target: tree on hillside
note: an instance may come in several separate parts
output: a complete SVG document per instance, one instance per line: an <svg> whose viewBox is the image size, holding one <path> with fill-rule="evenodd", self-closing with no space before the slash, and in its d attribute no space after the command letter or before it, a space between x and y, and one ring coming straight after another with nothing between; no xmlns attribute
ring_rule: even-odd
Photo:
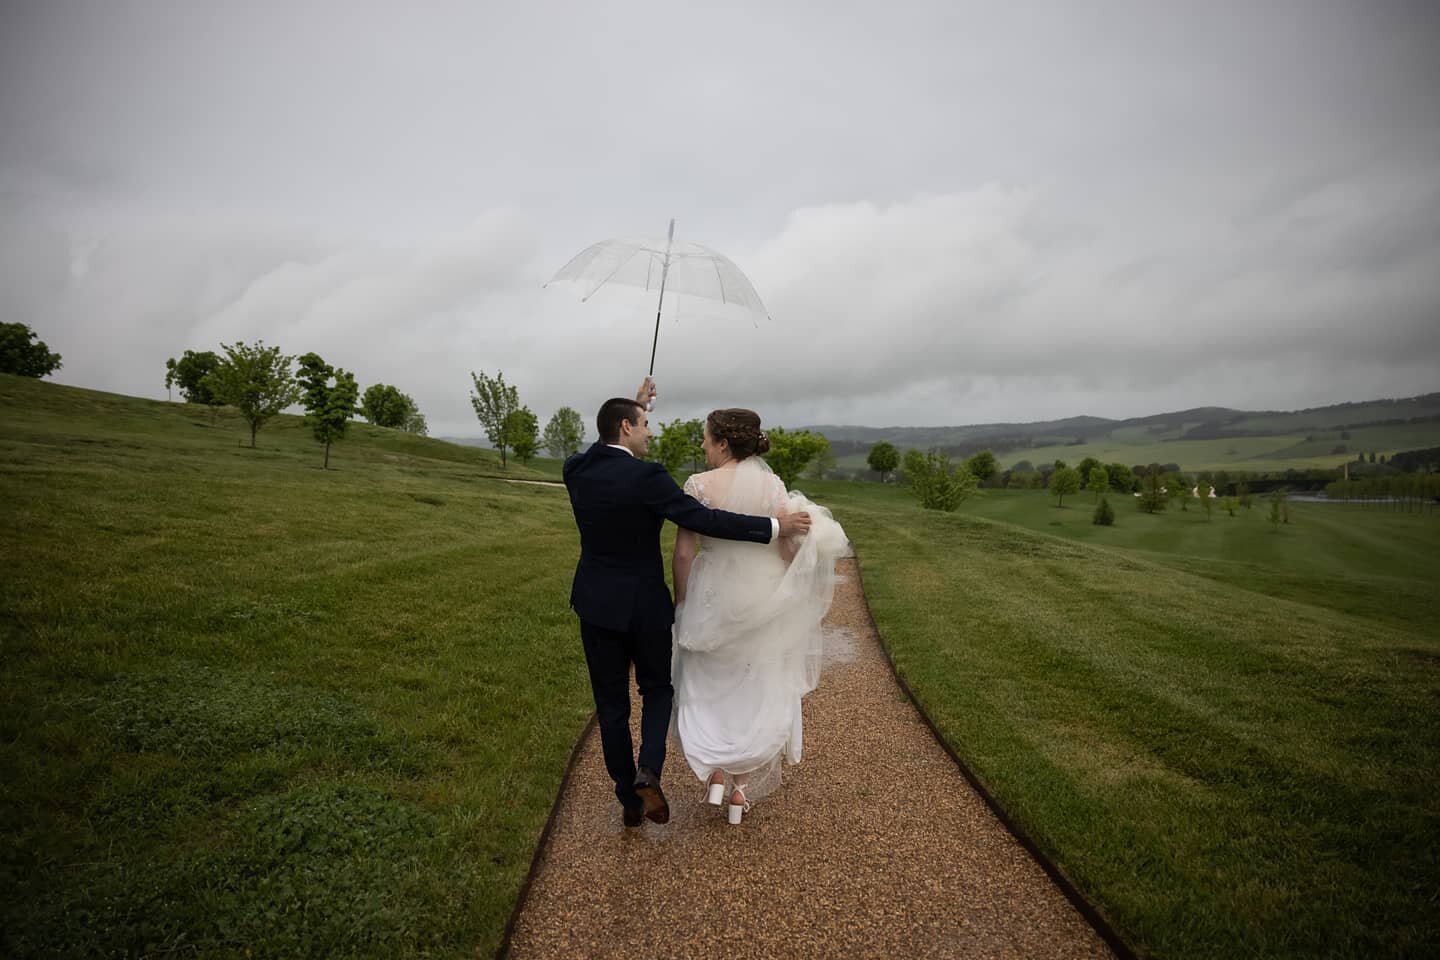
<svg viewBox="0 0 1440 960"><path fill-rule="evenodd" d="M672 473L676 473L683 465L690 464L693 470L702 457L703 425L699 419L683 420L678 418L661 426L660 434L651 445L651 457Z"/></svg>
<svg viewBox="0 0 1440 960"><path fill-rule="evenodd" d="M1101 496L1092 517L1092 522L1097 525L1110 526L1114 524L1115 518L1114 512L1108 501L1108 497Z"/></svg>
<svg viewBox="0 0 1440 960"><path fill-rule="evenodd" d="M405 432L422 436L428 436L428 424L425 416L417 408L410 411L400 429Z"/></svg>
<svg viewBox="0 0 1440 960"><path fill-rule="evenodd" d="M502 371L498 371L494 379L483 373L471 375L475 390L469 396L478 420L486 432L487 437L501 455L503 469L507 466L507 451L510 446L507 433L507 421L512 413L520 408L517 388L505 384Z"/></svg>
<svg viewBox="0 0 1440 960"><path fill-rule="evenodd" d="M1169 498L1168 490L1164 483L1163 476L1158 465L1153 465L1145 470L1141 482L1141 487L1137 497L1137 507L1143 511L1152 514L1166 509Z"/></svg>
<svg viewBox="0 0 1440 960"><path fill-rule="evenodd" d="M1129 466L1119 463L1111 463L1106 466L1110 485L1118 492L1130 493L1134 491L1136 479L1134 473Z"/></svg>
<svg viewBox="0 0 1440 960"><path fill-rule="evenodd" d="M1087 487L1091 473L1094 468L1101 465L1097 459L1091 456L1087 456L1078 463L1076 468L1081 478L1082 483L1082 487Z"/></svg>
<svg viewBox="0 0 1440 960"><path fill-rule="evenodd" d="M926 465L925 453L915 448L911 448L906 450L902 458L898 478L899 482L909 484L910 478L918 474L925 469Z"/></svg>
<svg viewBox="0 0 1440 960"><path fill-rule="evenodd" d="M1078 492L1080 488L1080 474L1077 469L1066 467L1058 467L1051 475L1049 490L1051 494L1057 496L1057 507L1063 506L1063 497Z"/></svg>
<svg viewBox="0 0 1440 960"><path fill-rule="evenodd" d="M885 482L887 474L895 470L899 464L900 458L898 450L890 442L882 441L874 445L867 456L867 464L870 469L880 474L881 482Z"/></svg>
<svg viewBox="0 0 1440 960"><path fill-rule="evenodd" d="M1088 474L1088 486L1094 493L1097 504L1102 494L1108 490L1110 481L1108 472L1104 467L1096 465L1091 468Z"/></svg>
<svg viewBox="0 0 1440 960"><path fill-rule="evenodd" d="M1289 522L1289 515L1286 491L1280 487L1276 487L1269 496L1270 510L1267 518L1272 524L1273 529L1277 532L1280 524Z"/></svg>
<svg viewBox="0 0 1440 960"><path fill-rule="evenodd" d="M4 373L37 378L44 378L62 367L61 355L49 351L47 344L37 339L38 335L28 325L21 323L0 323L0 373Z"/></svg>
<svg viewBox="0 0 1440 960"><path fill-rule="evenodd" d="M1191 481L1184 475L1174 471L1166 479L1166 484L1170 496L1178 501L1182 510L1188 512L1189 501L1193 498Z"/></svg>
<svg viewBox="0 0 1440 960"><path fill-rule="evenodd" d="M539 437L538 417L527 407L522 407L511 412L505 422L505 440L522 464L527 464L535 455L538 449Z"/></svg>
<svg viewBox="0 0 1440 960"><path fill-rule="evenodd" d="M824 447L811 463L806 475L817 480L823 480L828 475L834 472L837 467L837 459L827 437Z"/></svg>
<svg viewBox="0 0 1440 960"><path fill-rule="evenodd" d="M580 413L571 407L563 406L555 412L545 426L542 436L542 444L551 456L557 458L565 458L578 451L584 436L584 424Z"/></svg>
<svg viewBox="0 0 1440 960"><path fill-rule="evenodd" d="M965 464L970 473L975 477L978 483L982 485L994 475L997 469L997 463L994 453L988 450L983 450L970 457Z"/></svg>
<svg viewBox="0 0 1440 960"><path fill-rule="evenodd" d="M373 425L398 429L403 429L405 425L418 410L414 400L393 386L377 382L366 388L360 402L359 414Z"/></svg>
<svg viewBox="0 0 1440 960"><path fill-rule="evenodd" d="M234 345L222 345L225 356L204 380L205 385L221 403L235 406L250 427L250 447L255 448L256 433L262 424L299 399L299 391L291 370L292 356L281 355L279 347L265 347L261 340L252 346L238 340Z"/></svg>
<svg viewBox="0 0 1440 960"><path fill-rule="evenodd" d="M952 464L948 456L932 450L911 461L907 452L907 483L910 490L924 508L942 510L948 512L953 511L976 490L976 479L963 464Z"/></svg>
<svg viewBox="0 0 1440 960"><path fill-rule="evenodd" d="M205 380L211 371L221 362L218 354L213 351L198 351L186 350L179 360L170 357L166 362L166 388L178 387L184 400L189 403L213 405L218 402Z"/></svg>
<svg viewBox="0 0 1440 960"><path fill-rule="evenodd" d="M822 435L805 430L788 431L778 426L765 431L771 448L763 457L787 488L793 485L807 465L829 445L829 440Z"/></svg>
<svg viewBox="0 0 1440 960"><path fill-rule="evenodd" d="M318 354L311 352L299 358L299 383L301 388L303 405L306 410L305 421L325 450L323 468L327 470L331 443L342 439L351 417L355 414L358 386L353 374L325 363Z"/></svg>

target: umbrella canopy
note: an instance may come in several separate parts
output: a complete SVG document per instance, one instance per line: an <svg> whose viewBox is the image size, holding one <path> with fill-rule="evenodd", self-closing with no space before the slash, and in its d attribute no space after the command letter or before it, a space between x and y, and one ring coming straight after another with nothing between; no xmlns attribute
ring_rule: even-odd
<svg viewBox="0 0 1440 960"><path fill-rule="evenodd" d="M658 293L664 277L664 289L671 294L684 294L745 308L761 316L769 316L752 284L731 260L716 251L696 243L683 241L674 243L670 251L668 272L665 267L666 245L664 241L615 237L589 246L558 271L549 283L569 281L579 286L584 301L606 283L633 286Z"/></svg>
<svg viewBox="0 0 1440 960"><path fill-rule="evenodd" d="M698 243L673 241L674 223L672 219L666 241L626 238L614 238L593 244L582 251L557 272L549 283L572 282L582 291L582 301L607 284L625 285L656 292L658 296L655 334L650 364L653 375L660 316L666 292L683 294L742 308L758 316L768 316L762 301L751 283L734 263L723 255Z"/></svg>

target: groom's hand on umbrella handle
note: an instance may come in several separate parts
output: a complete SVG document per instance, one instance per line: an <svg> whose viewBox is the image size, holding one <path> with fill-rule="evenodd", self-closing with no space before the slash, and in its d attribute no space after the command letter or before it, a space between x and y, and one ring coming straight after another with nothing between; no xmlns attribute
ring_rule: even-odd
<svg viewBox="0 0 1440 960"><path fill-rule="evenodd" d="M644 406L647 411L652 410L654 400L657 395L655 384L652 377L646 376L636 394L636 402Z"/></svg>
<svg viewBox="0 0 1440 960"><path fill-rule="evenodd" d="M784 537L794 537L808 534L811 524L811 519L808 512L800 512L783 514L779 517L780 535Z"/></svg>

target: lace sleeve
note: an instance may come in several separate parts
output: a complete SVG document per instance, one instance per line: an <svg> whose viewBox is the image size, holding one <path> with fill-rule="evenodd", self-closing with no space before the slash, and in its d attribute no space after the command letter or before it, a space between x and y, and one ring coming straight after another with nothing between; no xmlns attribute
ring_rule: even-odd
<svg viewBox="0 0 1440 960"><path fill-rule="evenodd" d="M693 497L707 507L711 505L705 493L703 478L698 474L693 474L686 481L683 488L684 492Z"/></svg>

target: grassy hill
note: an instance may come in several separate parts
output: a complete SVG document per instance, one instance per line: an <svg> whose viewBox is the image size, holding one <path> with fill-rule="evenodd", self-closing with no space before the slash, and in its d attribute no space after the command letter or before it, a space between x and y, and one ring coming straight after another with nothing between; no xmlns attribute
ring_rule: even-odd
<svg viewBox="0 0 1440 960"><path fill-rule="evenodd" d="M1039 466L1061 458L1072 464L1088 456L1129 466L1154 462L1178 463L1183 470L1265 471L1312 467L1336 467L1362 452L1391 453L1440 445L1440 393L1413 398L1352 403L1288 412L1248 412L1213 406L1124 420L1083 417L1023 424L1008 423L936 428L872 428L837 426L811 427L830 438L841 470L864 471L867 450L882 439L903 449L936 447L963 456L985 448L995 452L1003 470L1024 459Z"/></svg>
<svg viewBox="0 0 1440 960"><path fill-rule="evenodd" d="M871 609L896 665L947 739L1009 811L1145 956L1162 957L1421 957L1440 941L1440 916L1433 910L1434 866L1440 850L1440 731L1434 720L1440 689L1440 516L1396 513L1325 503L1291 504L1292 521L1275 532L1260 509L1206 518L1193 510L1146 515L1121 502L1115 527L1093 526L1087 496L1060 510L1041 492L988 492L949 515L920 510L894 485L837 482L804 485L815 498L832 505L857 546Z"/></svg>
<svg viewBox="0 0 1440 960"><path fill-rule="evenodd" d="M505 481L492 453L357 425L321 471L321 450L293 417L266 426L253 452L239 423L191 408L0 376L0 547L8 564L0 588L0 956L148 954L452 957L494 953L590 700L573 615L564 605L578 541L562 490ZM1440 821L1440 734L1432 720L1440 692L1439 519L1326 504L1293 504L1293 523L1274 533L1257 510L1235 518L1122 510L1115 528L1092 527L1083 494L1062 511L1041 494L987 493L951 516L922 511L894 485L805 482L803 489L833 507L857 546L873 612L897 664L944 734L1023 826L1132 941L1154 957L1419 956L1440 937L1432 900ZM543 477L554 463L504 472L504 477ZM863 783L856 802L888 802Z"/></svg>
<svg viewBox="0 0 1440 960"><path fill-rule="evenodd" d="M495 950L574 741L592 707L582 657L566 598L577 545L563 490L505 482L493 454L363 425L332 450L331 471L320 470L321 450L294 417L266 425L253 451L237 422L194 407L135 399L0 376L0 489L6 512L0 539L7 566L0 597L0 954L11 956L187 952L292 956L484 954ZM509 477L543 475L512 465Z"/></svg>

